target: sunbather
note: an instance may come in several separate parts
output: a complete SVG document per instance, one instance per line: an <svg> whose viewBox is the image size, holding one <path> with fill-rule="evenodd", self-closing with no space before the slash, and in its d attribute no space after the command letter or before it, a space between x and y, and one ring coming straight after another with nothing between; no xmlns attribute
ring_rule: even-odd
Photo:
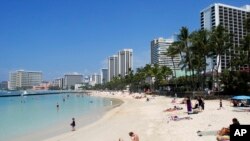
<svg viewBox="0 0 250 141"><path fill-rule="evenodd" d="M217 138L215 138L219 141L223 141L228 140L229 141L230 139L230 126L234 126L240 125L239 121L235 118L233 118L232 121L233 122L229 127L225 128L227 127L224 127L220 130L218 131Z"/></svg>
<svg viewBox="0 0 250 141"><path fill-rule="evenodd" d="M182 110L184 108L180 107L174 106L174 108L169 108L163 111L164 112L169 112L178 110Z"/></svg>
<svg viewBox="0 0 250 141"><path fill-rule="evenodd" d="M178 121L186 119L187 120L192 120L192 118L190 117L182 117L174 116L170 116L170 119L174 121Z"/></svg>

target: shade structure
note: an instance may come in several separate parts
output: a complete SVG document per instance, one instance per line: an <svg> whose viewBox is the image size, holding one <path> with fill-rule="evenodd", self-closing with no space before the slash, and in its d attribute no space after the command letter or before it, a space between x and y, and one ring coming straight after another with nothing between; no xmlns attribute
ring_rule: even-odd
<svg viewBox="0 0 250 141"><path fill-rule="evenodd" d="M250 100L250 96L240 95L242 96L236 96L232 97L232 99L237 100Z"/></svg>

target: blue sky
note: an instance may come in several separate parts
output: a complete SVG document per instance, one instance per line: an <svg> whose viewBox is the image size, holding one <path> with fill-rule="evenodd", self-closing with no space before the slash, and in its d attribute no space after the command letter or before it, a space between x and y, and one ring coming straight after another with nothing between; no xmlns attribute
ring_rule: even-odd
<svg viewBox="0 0 250 141"><path fill-rule="evenodd" d="M106 67L107 57L117 53L120 50L124 48L132 48L134 51L134 67L144 66L146 63L150 63L150 41L155 38L160 37L170 38L175 32L177 34L182 26L186 26L192 31L200 28L200 22L199 11L213 3L222 3L237 6L241 6L249 4L249 0L154 0L0 0L0 81L8 80L8 72L22 69L27 70L42 71L44 80L50 80L62 76L66 73L76 72L84 74L98 73L101 68Z"/></svg>

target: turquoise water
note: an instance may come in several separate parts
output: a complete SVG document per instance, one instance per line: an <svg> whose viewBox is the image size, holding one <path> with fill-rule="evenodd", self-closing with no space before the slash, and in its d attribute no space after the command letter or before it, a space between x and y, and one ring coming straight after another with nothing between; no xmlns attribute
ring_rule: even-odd
<svg viewBox="0 0 250 141"><path fill-rule="evenodd" d="M51 129L51 132L55 132L60 130L65 132L66 131L70 131L70 123L73 116L76 120L76 125L82 125L87 124L97 118L101 116L110 106L110 99L103 98L97 97L93 97L85 95L84 96L75 94L56 94L52 95L33 96L15 97L0 97L0 141L11 140L18 140L18 138L26 135L31 134L36 131L46 131L46 129ZM58 102L59 108L56 107ZM63 129L56 129L58 128L65 128ZM57 126L61 124L63 126ZM82 119L80 123L78 122Z"/></svg>

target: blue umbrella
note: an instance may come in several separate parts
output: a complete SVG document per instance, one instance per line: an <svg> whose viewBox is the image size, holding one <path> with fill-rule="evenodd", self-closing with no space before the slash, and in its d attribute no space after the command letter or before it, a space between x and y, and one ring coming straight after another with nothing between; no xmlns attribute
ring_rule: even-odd
<svg viewBox="0 0 250 141"><path fill-rule="evenodd" d="M244 95L240 96L236 96L232 97L232 99L237 100L250 100L250 96L247 96Z"/></svg>

